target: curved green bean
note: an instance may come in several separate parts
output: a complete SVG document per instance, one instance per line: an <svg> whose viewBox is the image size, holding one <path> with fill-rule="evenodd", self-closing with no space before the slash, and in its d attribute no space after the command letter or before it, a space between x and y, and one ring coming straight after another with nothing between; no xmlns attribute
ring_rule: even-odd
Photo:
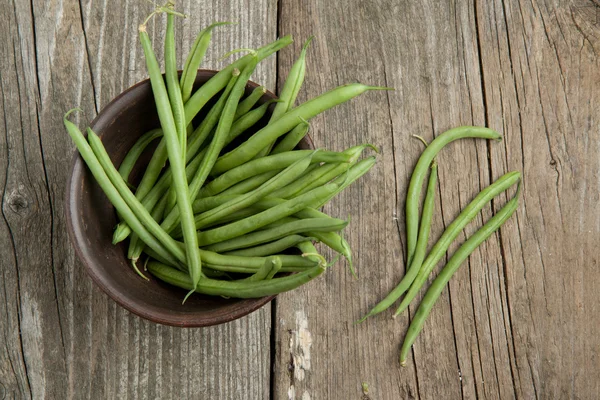
<svg viewBox="0 0 600 400"><path fill-rule="evenodd" d="M261 269L251 276L245 279L247 281L260 281L272 278L281 268L282 263L280 258L276 256L272 257L268 257L264 265Z"/></svg>
<svg viewBox="0 0 600 400"><path fill-rule="evenodd" d="M433 247L423 263L416 277L412 283L407 293L394 315L397 315L407 308L409 304L416 295L437 263L443 256L446 252L449 246L469 222L473 220L482 208L497 195L503 192L519 181L521 174L517 171L513 171L502 176L492 184L483 190L463 209L459 215L446 229L442 235Z"/></svg>
<svg viewBox="0 0 600 400"><path fill-rule="evenodd" d="M118 170L120 175L122 176L125 181L129 181L129 176L135 165L137 161L146 148L151 143L156 139L163 136L161 129L154 129L147 132L141 136L131 148L121 163Z"/></svg>
<svg viewBox="0 0 600 400"><path fill-rule="evenodd" d="M474 234L455 252L446 265L441 271L428 289L419 306L412 320L405 337L400 354L400 365L405 367L407 355L421 330L426 319L435 303L453 275L467 258L471 255L478 246L486 240L506 222L513 214L518 206L518 202L520 191L520 184L513 198L496 214Z"/></svg>
<svg viewBox="0 0 600 400"><path fill-rule="evenodd" d="M501 140L500 134L488 128L469 126L463 126L446 131L441 134L432 141L422 153L413 172L409 185L405 206L406 212L407 257L407 265L411 264L417 241L417 237L419 229L419 205L422 187L428 169L435 157L444 146L453 141L464 138L477 138Z"/></svg>
<svg viewBox="0 0 600 400"><path fill-rule="evenodd" d="M437 165L434 160L432 165L422 212L419 234L415 253L412 262L401 281L390 293L362 318L357 322L361 322L369 317L375 315L384 311L392 305L410 286L419 272L425 256L427 247L435 201L435 191L437 187Z"/></svg>

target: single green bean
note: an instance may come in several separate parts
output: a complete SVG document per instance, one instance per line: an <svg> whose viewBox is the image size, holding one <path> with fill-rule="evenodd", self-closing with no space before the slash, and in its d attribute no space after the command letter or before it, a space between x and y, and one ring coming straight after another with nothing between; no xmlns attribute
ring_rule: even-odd
<svg viewBox="0 0 600 400"><path fill-rule="evenodd" d="M109 200L127 223L138 233L143 241L165 259L174 264L178 264L177 258L159 241L149 232L135 215L115 187L100 164L93 151L83 135L77 127L77 126L67 119L70 114L79 109L73 109L66 113L63 120L66 129L77 148L81 156L92 173L95 179L106 195Z"/></svg>
<svg viewBox="0 0 600 400"><path fill-rule="evenodd" d="M318 252L314 245L312 241L308 240L306 241L300 242L296 247L299 249L302 254L306 254L305 258L306 257L316 262L319 258L309 254L318 254Z"/></svg>
<svg viewBox="0 0 600 400"><path fill-rule="evenodd" d="M342 191L351 184L357 180L367 172L374 166L376 162L376 156L372 156L361 160L356 163L349 168L346 173L340 176L333 181L339 185L337 192L332 195L316 207L314 208L319 208L326 204L334 197Z"/></svg>
<svg viewBox="0 0 600 400"><path fill-rule="evenodd" d="M225 253L226 255L249 256L266 256L280 253L299 244L299 243L307 241L314 240L314 238L302 236L303 235L290 235L275 241L254 247L236 250Z"/></svg>
<svg viewBox="0 0 600 400"><path fill-rule="evenodd" d="M416 249L412 262L401 281L390 293L362 318L357 322L361 322L369 317L380 313L384 311L392 305L411 285L418 273L425 257L431 225L432 217L434 209L435 193L437 186L437 163L434 161L432 165L425 198L423 208Z"/></svg>
<svg viewBox="0 0 600 400"><path fill-rule="evenodd" d="M503 192L519 181L521 174L517 171L513 171L502 176L492 184L483 190L463 209L459 215L446 229L442 235L433 247L423 263L417 276L412 283L407 293L394 315L397 315L407 308L427 279L432 270L445 253L450 245L469 222L473 220L482 208L497 195Z"/></svg>
<svg viewBox="0 0 600 400"><path fill-rule="evenodd" d="M298 59L291 68L287 78L280 93L279 97L282 101L276 105L269 122L271 123L277 120L288 111L292 109L303 82L306 69L306 54L309 44L315 38L312 35L304 44ZM275 141L272 141L269 145L263 148L255 157L258 158L266 156L270 153Z"/></svg>
<svg viewBox="0 0 600 400"><path fill-rule="evenodd" d="M220 195L242 195L252 191L259 187L282 171L280 170L271 171L265 172L247 179L234 185L218 194ZM309 173L308 172L317 165L315 164L308 167L305 173Z"/></svg>
<svg viewBox="0 0 600 400"><path fill-rule="evenodd" d="M296 150L282 153L250 161L247 163L232 169L221 175L202 188L199 194L200 197L212 196L225 190L237 183L249 178L263 173L269 171L283 169L314 151L310 150ZM325 151L318 151L312 158L311 163L332 162L348 162L352 156L344 153Z"/></svg>
<svg viewBox="0 0 600 400"><path fill-rule="evenodd" d="M419 229L419 205L423 183L429 167L435 157L443 147L453 141L464 138L477 138L501 140L501 136L496 132L488 128L469 126L463 126L446 131L433 140L422 153L413 172L409 185L405 206L406 212L407 257L408 265L411 264L417 241L417 237Z"/></svg>
<svg viewBox="0 0 600 400"><path fill-rule="evenodd" d="M507 221L517 209L520 190L520 184L517 192L513 198L496 214L474 234L455 252L446 265L441 271L428 289L419 306L412 320L405 337L400 354L400 362L401 366L405 366L408 353L412 345L415 341L423 326L426 319L440 295L454 274L462 264L475 250Z"/></svg>
<svg viewBox="0 0 600 400"><path fill-rule="evenodd" d="M185 158L186 150L187 134L185 121L184 108L184 102L182 99L182 95L179 84L175 45L174 21L175 17L173 14L167 14L167 23L164 48L165 68L165 78L168 95L177 133L179 140L180 152Z"/></svg>
<svg viewBox="0 0 600 400"><path fill-rule="evenodd" d="M338 186L335 184L329 184L318 188L272 208L235 222L213 229L198 233L198 239L201 246L204 246L228 240L256 230L280 219L294 214L312 205L336 190Z"/></svg>
<svg viewBox="0 0 600 400"><path fill-rule="evenodd" d="M201 277L201 263L196 234L194 226L190 195L187 184L183 159L178 142L177 132L171 109L167 92L160 68L152 47L145 25L140 25L139 34L142 44L159 117L164 134L170 164L173 171L172 177L177 196L177 204L180 214L186 252L187 263L192 283L196 285Z"/></svg>
<svg viewBox="0 0 600 400"><path fill-rule="evenodd" d="M292 234L302 234L310 231L313 237L315 232L320 232L341 231L349 222L333 218L312 218L305 219L295 220L270 228L240 236L232 239L208 246L204 249L216 252L225 252L238 249L250 247L273 241Z"/></svg>
<svg viewBox="0 0 600 400"><path fill-rule="evenodd" d="M213 168L213 174L220 174L228 170L244 163L251 159L263 148L296 126L299 118L307 120L326 110L351 99L369 90L379 90L388 88L375 87L359 84L348 84L350 85L341 86L303 104L287 112L276 121L267 125L256 133L237 148L220 157Z"/></svg>
<svg viewBox="0 0 600 400"><path fill-rule="evenodd" d="M267 89L263 86L259 86L252 91L250 95L249 95L243 100L239 103L234 116L234 121L240 117L250 111L255 104L267 93Z"/></svg>
<svg viewBox="0 0 600 400"><path fill-rule="evenodd" d="M154 129L147 132L141 136L131 148L121 163L118 170L120 175L122 176L125 181L129 181L129 176L139 158L144 151L151 142L160 137L162 137L162 129Z"/></svg>
<svg viewBox="0 0 600 400"><path fill-rule="evenodd" d="M219 26L235 24L231 22L218 22L210 25L204 29L198 34L186 59L180 80L180 85L183 102L187 102L191 95L198 71L209 45L212 35L213 29Z"/></svg>
<svg viewBox="0 0 600 400"><path fill-rule="evenodd" d="M310 129L310 125L307 121L302 121L282 138L272 149L271 154L278 154L285 151L290 151L294 149L302 140L308 133Z"/></svg>
<svg viewBox="0 0 600 400"><path fill-rule="evenodd" d="M207 278L199 282L197 286L194 286L186 274L160 263L154 262L148 263L148 270L156 277L168 283L182 288L187 290L194 289L199 293L211 295L225 296L235 298L255 298L278 294L287 291L292 290L306 283L320 275L325 271L326 266L320 265L299 273L288 276L262 281L250 282L241 280L239 281L229 281L215 280Z"/></svg>

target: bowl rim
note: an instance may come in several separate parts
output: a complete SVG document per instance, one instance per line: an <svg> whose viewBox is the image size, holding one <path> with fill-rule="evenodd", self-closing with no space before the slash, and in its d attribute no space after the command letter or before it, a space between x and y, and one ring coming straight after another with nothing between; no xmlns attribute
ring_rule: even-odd
<svg viewBox="0 0 600 400"><path fill-rule="evenodd" d="M77 199L77 185L81 182L86 167L84 162L76 149L72 158L70 171L65 190L65 211L68 235L76 254L94 283L110 298L122 307L134 314L147 320L164 325L180 327L204 327L227 323L252 313L274 299L277 295L247 299L239 299L239 306L227 313L214 316L202 316L202 314L186 313L169 313L150 310L134 298L128 297L109 284L110 279L104 277L95 269L95 264L88 254L84 251L84 247L89 247L86 243L86 236L82 228L82 224L76 217L79 213L81 204ZM127 88L108 103L103 108L89 124L92 129L105 117L106 111L114 107L119 107L129 93L141 86L150 84L149 79L145 79ZM213 76L220 71L209 69L198 69L198 76L204 75ZM249 80L246 86L253 90L261 85ZM264 95L277 99L276 95L267 89ZM307 134L306 139L311 147L315 147L311 139Z"/></svg>

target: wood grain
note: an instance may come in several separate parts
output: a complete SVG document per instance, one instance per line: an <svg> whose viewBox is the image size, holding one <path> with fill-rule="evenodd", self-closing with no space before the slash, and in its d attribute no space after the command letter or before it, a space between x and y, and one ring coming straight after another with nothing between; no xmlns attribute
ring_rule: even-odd
<svg viewBox="0 0 600 400"><path fill-rule="evenodd" d="M275 398L361 398L361 382L367 382L372 399L423 398L598 398L598 384L584 385L586 378L598 382L598 337L587 334L597 322L592 316L598 307L598 297L593 294L598 258L591 249L598 240L598 164L596 105L598 29L593 3L532 5L524 2L426 2L415 3L346 1L341 8L326 2L282 2L280 31L302 37L314 34L318 37L309 55L309 70L301 99L312 97L332 86L355 80L397 88L386 97L376 93L362 97L312 122L317 145L339 149L366 140L382 147L379 165L359 183L339 197L327 210L335 215L353 215L347 232L362 278L355 283L340 266L298 292L278 297L276 313ZM395 285L404 272L404 198L410 173L422 148L410 135L419 134L429 140L446 129L463 124L488 125L506 136L502 144L467 141L451 144L438 158L440 169L439 199L431 235L435 239L477 192L508 170L521 170L524 175L524 200L517 216L472 255L444 292L415 345L408 369L398 369L397 352L415 306L401 318L391 321L389 311L358 326L351 325ZM459 242L472 233L507 200L505 194L486 207ZM309 369L305 365L306 350L296 344L307 328L312 338ZM293 61L294 53L284 51L280 59L280 82Z"/></svg>
<svg viewBox="0 0 600 400"><path fill-rule="evenodd" d="M84 109L79 124L84 125L109 101L126 88L147 76L145 65L137 37L137 26L153 7L145 1L128 1L117 4L109 1L15 1L2 8L1 74L2 139L0 153L3 221L0 228L2 270L0 332L0 398L95 398L142 399L221 398L254 399L268 397L270 372L270 306L231 324L205 329L179 329L155 325L132 315L117 306L93 285L74 255L67 237L63 208L64 189L74 148L62 126L62 114L76 105ZM177 6L191 16L180 24L177 35L178 55L181 64L197 32L214 20L236 20L240 25L218 29L205 66L218 69L221 65L215 61L232 48L260 46L276 38L276 9L273 2L235 1L225 5L187 1ZM272 58L261 64L254 78L274 88L276 60ZM158 17L151 25L151 34L161 61L164 20Z"/></svg>
<svg viewBox="0 0 600 400"><path fill-rule="evenodd" d="M344 261L302 289L279 296L275 303L231 324L205 329L178 329L151 324L124 311L94 287L75 257L67 238L63 198L73 147L62 127L62 114L76 105L84 109L78 120L83 127L112 97L147 76L136 28L153 6L143 1L12 0L0 10L0 107L2 220L0 224L0 398L233 399L512 399L600 399L600 298L597 294L600 234L600 67L600 10L595 2L579 0L414 2L346 0L342 2L273 0L217 2L180 1L178 7L190 16L179 24L176 36L178 60L181 65L198 30L214 21L235 21L240 24L216 29L205 66L219 69L226 61L216 61L232 48L257 47L280 35L293 34L297 42L260 65L253 79L273 89L282 84L304 40L313 33L317 37L309 49L306 82L298 101L306 100L340 84L354 81L396 87L394 92L371 92L312 120L312 134L317 146L336 150L367 141L381 148L378 166L325 208L332 216L353 218L344 235L352 246L361 280L351 278ZM430 140L448 128L463 124L488 125L505 136L501 144L470 140L453 143L439 155L440 182L432 233L434 240L478 191L509 170L522 171L524 192L518 214L469 258L443 293L414 346L407 369L398 368L398 350L416 306L393 321L390 310L359 325L352 324L390 290L403 275L405 259L404 202L408 181L423 145L410 136L416 133ZM449 255L509 198L504 194L484 209L450 250ZM157 17L148 30L161 60L165 22Z"/></svg>

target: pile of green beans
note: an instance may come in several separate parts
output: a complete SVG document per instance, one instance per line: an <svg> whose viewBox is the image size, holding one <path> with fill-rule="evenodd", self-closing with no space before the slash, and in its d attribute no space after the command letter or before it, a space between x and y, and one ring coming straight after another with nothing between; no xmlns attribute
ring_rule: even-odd
<svg viewBox="0 0 600 400"><path fill-rule="evenodd" d="M468 138L478 138L496 140L501 140L501 136L493 130L481 127L463 126L442 133L429 144L419 136L426 146L415 167L410 180L406 201L407 268L401 281L388 295L371 309L359 322L386 310L404 295L400 305L393 316L395 317L407 309L425 283L436 265L445 254L450 246L468 223L472 221L482 209L496 197L514 185L518 185L517 193L507 204L464 243L453 255L430 286L422 300L409 326L400 354L400 364L404 367L411 347L421 330L427 317L444 288L461 264L488 238L505 223L515 211L518 205L521 175L518 171L509 172L484 189L469 203L446 229L427 255L428 243L433 214L438 178L438 166L435 157L446 145L456 140ZM428 170L430 170L427 188L421 214L419 208L422 188Z"/></svg>
<svg viewBox="0 0 600 400"><path fill-rule="evenodd" d="M330 265L313 244L320 242L346 258L351 271L355 275L350 247L340 234L349 221L332 217L317 210L375 165L375 156L361 159L362 152L374 146L367 144L351 147L342 151L300 150L295 148L308 133L311 118L366 91L386 89L357 83L341 86L298 106L293 105L304 81L307 54L312 37L306 41L284 84L279 101L265 101L266 89L260 86L244 97L248 81L259 62L292 42L289 36L283 37L238 59L217 73L196 90L193 85L215 28L230 24L226 22L213 23L199 33L185 62L181 77L177 74L175 39L176 18L185 16L175 11L173 4L167 3L157 8L139 27L139 37L145 58L160 125L141 136L131 148L120 166L113 165L101 139L91 128L87 128L87 138L68 117L74 110L65 115L64 124L85 163L115 209L120 221L113 234L113 244L129 239L127 255L139 277L150 281L146 271L156 278L188 291L183 300L195 292L217 296L244 298L262 297L293 289L321 275ZM164 50L165 72L164 78L145 26L152 17L163 14L167 19ZM152 141L158 141L139 181L130 178L131 172ZM196 118L202 110L205 118Z"/></svg>

